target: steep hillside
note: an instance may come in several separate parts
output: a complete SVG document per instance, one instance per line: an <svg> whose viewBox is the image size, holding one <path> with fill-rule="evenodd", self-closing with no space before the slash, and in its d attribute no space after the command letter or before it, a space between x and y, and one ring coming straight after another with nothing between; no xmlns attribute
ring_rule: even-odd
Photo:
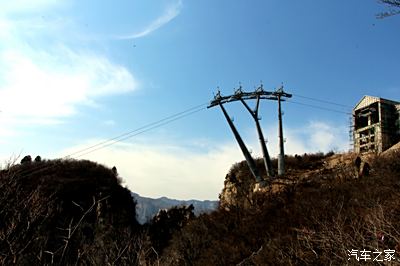
<svg viewBox="0 0 400 266"><path fill-rule="evenodd" d="M400 153L395 152L388 156L362 158L362 163L366 165L365 159L371 167L361 175L356 163L357 155L349 154L329 156L321 155L306 155L287 158L288 174L285 179L275 180L275 184L263 190L254 192L251 188L252 178L244 163L234 165L228 174L226 183L221 195L221 208L209 215L203 215L191 222L173 237L170 245L165 249L159 262L164 265L358 265L362 250L369 251L369 258L364 256L363 264L376 263L375 258L388 265L399 263L400 255L400 162ZM379 257L374 252L382 252Z"/></svg>
<svg viewBox="0 0 400 266"><path fill-rule="evenodd" d="M129 191L121 186L115 172L95 163L87 161L63 160L41 161L32 162L28 159L19 164L0 171L0 265L17 265L50 264L67 265L72 264L97 265L116 264L120 265L129 264L136 261L135 240L140 228L135 218L135 204Z"/></svg>
<svg viewBox="0 0 400 266"><path fill-rule="evenodd" d="M394 151L380 156L369 155L359 158L354 154L307 154L286 157L287 175L274 181L268 186L258 189L246 164L242 162L233 165L226 177L225 185L221 192L219 208L214 212L194 217L192 206L160 211L148 224L141 225L136 221L135 204L131 192L121 186L116 172L90 161L58 160L33 162L29 159L0 172L0 265L52 265L278 265L358 265L362 250L381 253L382 264L400 263L400 151ZM364 257L364 264L374 263ZM262 160L256 163L262 167Z"/></svg>

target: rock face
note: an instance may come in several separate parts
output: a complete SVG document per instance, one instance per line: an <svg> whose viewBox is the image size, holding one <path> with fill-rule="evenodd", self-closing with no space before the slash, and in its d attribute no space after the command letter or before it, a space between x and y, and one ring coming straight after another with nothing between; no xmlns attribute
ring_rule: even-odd
<svg viewBox="0 0 400 266"><path fill-rule="evenodd" d="M286 157L287 172L284 177L275 179L263 188L258 189L258 185L252 175L245 161L233 165L229 172L226 176L223 189L220 195L220 206L226 210L234 208L247 208L251 206L257 198L257 193L278 193L283 191L290 185L296 184L303 185L308 185L312 184L317 185L327 181L343 182L346 180L368 176L371 170L369 161L372 159L367 156L362 156L358 157L355 153L346 153L344 154L309 154L290 156ZM261 160L255 161L259 165L259 169L263 169ZM263 173L264 180L266 178L265 173Z"/></svg>
<svg viewBox="0 0 400 266"><path fill-rule="evenodd" d="M252 202L252 198L254 189L256 182L249 169L245 161L232 165L232 167L227 175L226 175L224 183L224 187L222 191L219 196L220 202L220 207L228 210L234 207L242 207L246 208L250 206Z"/></svg>

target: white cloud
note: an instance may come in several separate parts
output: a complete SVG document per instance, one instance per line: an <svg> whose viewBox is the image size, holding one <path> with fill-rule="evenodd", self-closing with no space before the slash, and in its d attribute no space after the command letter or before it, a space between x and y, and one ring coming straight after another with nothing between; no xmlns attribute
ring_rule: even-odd
<svg viewBox="0 0 400 266"><path fill-rule="evenodd" d="M3 117L1 111L0 113L0 125L1 123L0 132L0 144L2 144L6 142L5 139L6 138L13 136L15 136L17 133L12 128L10 125L10 123L7 119Z"/></svg>
<svg viewBox="0 0 400 266"><path fill-rule="evenodd" d="M130 92L136 88L136 81L127 69L112 63L102 56L76 52L64 47L49 53L43 51L34 53L29 51L7 50L0 53L2 73L0 73L0 105L5 115L19 116L31 118L57 118L74 114L78 104L88 104L93 103L93 98L113 94Z"/></svg>
<svg viewBox="0 0 400 266"><path fill-rule="evenodd" d="M313 121L309 121L304 127L298 128L294 128L287 126L284 127L285 151L286 154L299 154L317 152L327 152L332 150L341 151L347 151L349 147L348 130L344 125L337 125L329 122ZM278 144L278 129L276 125L275 127L270 127L266 130L265 137L268 137L268 148L273 157L279 153ZM259 146L257 142L257 147Z"/></svg>
<svg viewBox="0 0 400 266"><path fill-rule="evenodd" d="M180 142L170 140L162 142L144 138L134 143L118 143L85 155L78 159L83 158L99 162L110 167L116 166L120 174L124 179L131 190L143 195L154 197L167 196L173 198L188 199L192 198L203 199L217 199L218 195L222 191L224 178L231 166L236 162L245 160L237 144L233 139L228 143L217 143L207 140L193 140L191 145L184 145ZM332 149L346 150L346 131L342 132L340 127L331 125L325 122L311 122L302 129L285 128L284 134L286 139L285 150L287 154L299 154L322 151L327 152ZM271 156L276 156L278 151L277 129L272 127L265 131L269 138L268 147ZM78 146L73 147L62 152L59 156L64 156L101 142L101 140L92 140ZM246 144L248 148L254 150L253 157L260 156L258 139L255 134L246 139L250 139Z"/></svg>
<svg viewBox="0 0 400 266"><path fill-rule="evenodd" d="M2 1L0 4L0 14L10 14L18 13L31 12L39 10L43 11L43 9L45 9L57 6L65 3L65 1L59 0L13 0L11 1Z"/></svg>
<svg viewBox="0 0 400 266"><path fill-rule="evenodd" d="M180 0L175 3L175 4L168 7L166 9L162 15L153 21L141 31L130 34L119 36L118 39L134 39L143 37L148 35L155 31L169 22L179 15L180 12L182 7L182 1Z"/></svg>
<svg viewBox="0 0 400 266"><path fill-rule="evenodd" d="M322 122L312 122L306 127L310 134L309 141L309 145L313 150L320 151L326 151L336 149L345 149L349 147L348 142L345 137L349 134L346 134L346 129L343 127L339 127Z"/></svg>
<svg viewBox="0 0 400 266"><path fill-rule="evenodd" d="M197 152L181 146L175 146L170 144L162 145L149 142L139 144L119 143L83 156L83 158L96 161L110 167L116 166L121 177L125 180L126 184L131 190L143 195L154 197L166 196L181 199L217 199L219 194L222 190L224 178L229 169L234 162L242 160L242 157L239 148L233 143L226 144L213 147L204 152ZM74 147L60 153L64 156L73 152L102 141L91 141L83 145Z"/></svg>
<svg viewBox="0 0 400 266"><path fill-rule="evenodd" d="M19 0L0 2L0 104L2 127L0 136L9 136L16 133L18 125L31 123L40 124L50 124L59 123L63 117L74 115L80 105L96 106L96 100L100 97L130 92L138 88L138 83L128 69L111 61L104 55L91 51L77 49L78 45L59 44L63 39L69 19L62 17L41 19L37 12L47 10L55 11L55 7L63 6L67 2L52 0Z"/></svg>

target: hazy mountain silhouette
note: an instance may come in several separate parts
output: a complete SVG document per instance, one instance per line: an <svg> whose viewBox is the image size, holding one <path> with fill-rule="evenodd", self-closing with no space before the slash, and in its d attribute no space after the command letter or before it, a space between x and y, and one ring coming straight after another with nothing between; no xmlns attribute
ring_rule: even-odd
<svg viewBox="0 0 400 266"><path fill-rule="evenodd" d="M218 205L218 201L213 201L207 200L203 201L197 200L182 200L170 199L166 197L163 197L155 199L146 197L143 197L136 193L132 192L132 195L137 202L136 207L136 216L139 223L143 224L151 220L159 211L159 210L168 209L175 206L186 206L193 205L194 209L194 212L196 216L202 213L208 213L212 211L217 209Z"/></svg>

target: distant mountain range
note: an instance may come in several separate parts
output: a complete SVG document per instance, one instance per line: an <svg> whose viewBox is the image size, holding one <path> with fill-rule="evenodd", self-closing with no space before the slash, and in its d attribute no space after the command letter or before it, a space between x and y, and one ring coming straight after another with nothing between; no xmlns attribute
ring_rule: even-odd
<svg viewBox="0 0 400 266"><path fill-rule="evenodd" d="M157 214L159 210L164 209L168 209L175 206L189 206L191 203L194 207L194 212L196 216L202 213L208 213L218 208L218 201L213 201L207 200L203 201L195 200L186 200L188 201L171 199L164 197L155 199L151 198L143 197L136 193L132 193L132 195L137 202L136 209L137 219L139 223L143 224L147 222L153 218Z"/></svg>

